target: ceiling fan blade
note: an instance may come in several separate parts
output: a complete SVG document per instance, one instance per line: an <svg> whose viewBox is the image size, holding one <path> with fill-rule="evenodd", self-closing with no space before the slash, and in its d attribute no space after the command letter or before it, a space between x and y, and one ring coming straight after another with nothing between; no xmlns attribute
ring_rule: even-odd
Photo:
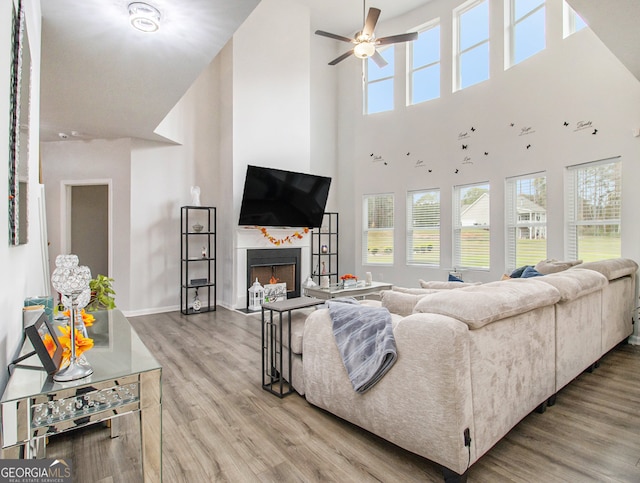
<svg viewBox="0 0 640 483"><path fill-rule="evenodd" d="M376 64L379 68L384 68L388 63L377 50L375 52L371 57L372 59Z"/></svg>
<svg viewBox="0 0 640 483"><path fill-rule="evenodd" d="M355 43L355 40L350 38L327 32L320 30L316 30L315 33L317 35L323 36L334 39L342 41L351 43Z"/></svg>
<svg viewBox="0 0 640 483"><path fill-rule="evenodd" d="M328 63L330 64L327 65L335 65L348 57L354 53L353 49L341 55L335 59Z"/></svg>
<svg viewBox="0 0 640 483"><path fill-rule="evenodd" d="M362 32L363 35L370 37L373 35L374 31L376 25L381 12L381 10L373 7L369 9Z"/></svg>
<svg viewBox="0 0 640 483"><path fill-rule="evenodd" d="M414 32L413 33L409 33L390 36L381 38L376 40L376 44L381 45L391 44L416 40L418 37L418 33Z"/></svg>

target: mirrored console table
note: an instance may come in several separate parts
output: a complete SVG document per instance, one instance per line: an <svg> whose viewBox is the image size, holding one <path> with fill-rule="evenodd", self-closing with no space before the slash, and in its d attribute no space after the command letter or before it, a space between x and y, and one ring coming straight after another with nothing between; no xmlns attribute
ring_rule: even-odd
<svg viewBox="0 0 640 483"><path fill-rule="evenodd" d="M111 420L125 414L137 413L140 419L141 457L144 482L157 482L162 480L162 406L161 366L144 345L128 321L119 310L94 312L95 323L87 328L88 336L94 339L94 347L83 354L95 370L90 376L70 382L55 382L45 371L31 368L40 365L37 355L24 360L12 372L0 402L2 458L45 458L46 437L103 421ZM28 354L32 349L30 341L26 338L21 354ZM54 327L60 324L54 321Z"/></svg>

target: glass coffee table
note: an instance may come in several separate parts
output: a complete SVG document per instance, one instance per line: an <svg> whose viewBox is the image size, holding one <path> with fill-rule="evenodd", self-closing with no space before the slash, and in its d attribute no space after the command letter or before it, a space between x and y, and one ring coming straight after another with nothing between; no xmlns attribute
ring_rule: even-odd
<svg viewBox="0 0 640 483"><path fill-rule="evenodd" d="M363 282L359 282L354 286L346 288L342 287L339 285L330 285L329 288L321 288L320 286L308 287L303 288L304 293L306 296L313 297L325 300L338 297L346 297L365 298L366 296L374 294L384 290L388 290L392 289L393 284L384 282L378 282L374 281L369 284Z"/></svg>

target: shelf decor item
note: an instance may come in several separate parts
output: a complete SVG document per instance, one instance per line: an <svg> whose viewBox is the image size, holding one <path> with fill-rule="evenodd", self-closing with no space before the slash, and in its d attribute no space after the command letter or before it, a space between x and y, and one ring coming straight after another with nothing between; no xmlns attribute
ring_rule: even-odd
<svg viewBox="0 0 640 483"><path fill-rule="evenodd" d="M54 381L65 382L83 378L93 373L93 368L85 361L80 361L76 354L76 313L78 310L78 299L82 293L89 288L89 284L91 277L90 268L78 265L78 257L75 255L59 255L56 259L56 268L52 274L51 281L53 288L64 296L67 296L71 302L69 323L70 351L69 365L57 371L53 377Z"/></svg>

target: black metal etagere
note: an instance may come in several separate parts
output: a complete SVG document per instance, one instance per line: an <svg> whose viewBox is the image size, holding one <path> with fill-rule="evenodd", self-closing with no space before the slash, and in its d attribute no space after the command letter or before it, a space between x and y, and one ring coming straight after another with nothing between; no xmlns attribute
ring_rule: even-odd
<svg viewBox="0 0 640 483"><path fill-rule="evenodd" d="M181 274L180 307L181 313L187 315L212 311L216 311L216 208L204 206L182 206L181 211Z"/></svg>
<svg viewBox="0 0 640 483"><path fill-rule="evenodd" d="M337 212L326 212L324 215L322 226L311 231L311 261L312 279L318 284L320 284L320 278L324 275L329 276L329 282L336 285L339 281L339 216Z"/></svg>

